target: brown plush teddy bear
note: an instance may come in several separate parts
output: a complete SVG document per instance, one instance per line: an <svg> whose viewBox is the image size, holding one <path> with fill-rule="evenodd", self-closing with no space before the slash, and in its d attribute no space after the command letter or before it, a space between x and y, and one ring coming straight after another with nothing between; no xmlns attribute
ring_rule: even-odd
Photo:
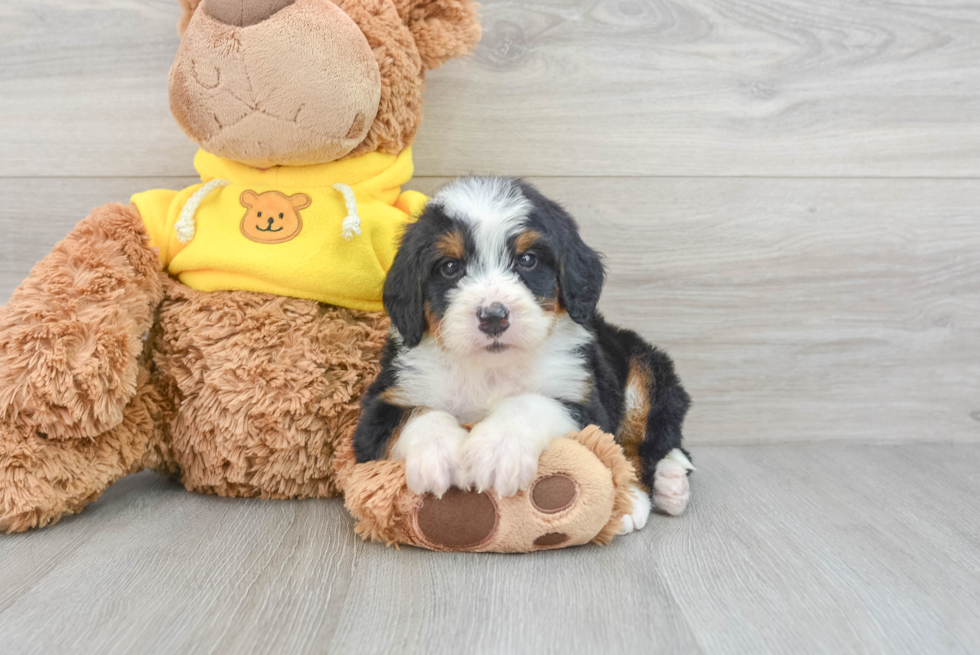
<svg viewBox="0 0 980 655"><path fill-rule="evenodd" d="M195 161L203 183L181 191L157 190L135 195L132 204L99 206L43 259L0 311L0 531L19 531L53 522L84 507L119 477L147 466L178 475L187 489L224 495L278 498L325 497L340 493L332 472L335 444L356 422L360 392L373 378L388 324L381 311L381 288L401 230L424 197L399 189L412 175L410 146L421 120L424 72L472 49L481 34L473 2L460 0L182 0L181 44L170 74L171 110L183 130L202 147Z"/></svg>
<svg viewBox="0 0 980 655"><path fill-rule="evenodd" d="M202 147L194 161L203 182L182 190L155 190L134 195L131 204L99 206L41 261L0 312L0 531L16 532L48 524L82 509L118 478L146 467L178 476L188 490L238 497L297 498L336 496L346 489L361 535L441 549L526 550L610 539L629 503L624 490L633 472L609 436L589 432L546 453L536 490L474 512L483 497L461 492L442 500L414 498L407 490L397 462L354 466L349 450L361 394L374 377L389 323L381 310L381 289L401 232L426 198L401 188L412 176L411 144L420 122L425 71L469 51L481 35L473 2L461 0L182 0L181 43L170 77L170 107L181 128ZM465 517L482 516L475 529Z"/></svg>

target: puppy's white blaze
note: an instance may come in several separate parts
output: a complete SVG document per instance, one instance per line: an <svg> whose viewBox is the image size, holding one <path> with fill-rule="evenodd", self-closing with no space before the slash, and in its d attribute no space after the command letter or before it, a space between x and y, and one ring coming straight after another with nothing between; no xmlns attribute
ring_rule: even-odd
<svg viewBox="0 0 980 655"><path fill-rule="evenodd" d="M590 375L581 348L592 339L587 330L576 324L565 314L555 322L555 327L538 350L497 353L486 357L501 358L505 365L485 366L485 358L459 357L445 350L430 336L426 336L416 348L400 351L394 362L401 388L407 397L402 400L413 406L425 406L451 413L462 423L476 422L484 419L497 404L506 398L523 394L536 394L568 401L582 400L589 388Z"/></svg>
<svg viewBox="0 0 980 655"><path fill-rule="evenodd" d="M519 188L512 180L504 178L470 177L455 180L439 191L432 201L441 207L447 215L470 225L473 233L478 259L488 270L499 265L506 256L508 239L520 231L532 207Z"/></svg>

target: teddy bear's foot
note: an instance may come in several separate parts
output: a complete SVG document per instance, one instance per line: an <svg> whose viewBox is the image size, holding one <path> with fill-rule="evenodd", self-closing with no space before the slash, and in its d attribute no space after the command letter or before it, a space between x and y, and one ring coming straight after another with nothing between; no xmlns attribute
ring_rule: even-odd
<svg viewBox="0 0 980 655"><path fill-rule="evenodd" d="M602 432L586 432L575 437L583 437L583 443L574 438L554 440L539 460L537 477L527 490L502 499L492 492L480 493L453 489L440 500L428 494L419 501L412 522L412 533L418 545L440 550L523 552L574 546L596 541L603 543L612 536L603 534L611 523L613 535L623 522L622 515L629 511L631 471L625 465L621 471L604 460L592 448L600 448ZM639 513L641 502L632 502ZM649 500L645 495L646 509L649 514Z"/></svg>
<svg viewBox="0 0 980 655"><path fill-rule="evenodd" d="M654 480L654 502L659 509L668 514L676 516L683 513L689 501L689 491L688 472L695 469L688 458L678 449L674 449L656 465Z"/></svg>
<svg viewBox="0 0 980 655"><path fill-rule="evenodd" d="M53 523L68 515L81 511L84 506L93 501L115 480L140 468L146 446L154 427L154 416L157 406L156 397L149 384L149 374L144 370L139 377L136 397L125 410L122 423L95 438L55 439L38 432L35 428L0 420L0 532L19 532Z"/></svg>
<svg viewBox="0 0 980 655"><path fill-rule="evenodd" d="M629 491L636 485L635 473L612 436L591 425L581 432L552 441L539 460L537 475L529 488L509 497L499 497L493 492L477 492L452 488L439 499L434 494L417 495L410 492L405 481L405 462L401 460L384 460L355 464L351 447L343 449L340 477L343 481L347 506L358 521L355 529L362 537L392 544L410 544L439 551L526 552L565 547L590 543L607 544L621 529L623 518L634 504Z"/></svg>
<svg viewBox="0 0 980 655"><path fill-rule="evenodd" d="M494 551L526 551L587 543L603 525L609 510L604 505L612 503L612 498L596 494L597 489L588 489L583 493L581 487L567 472L555 472L539 477L527 490L510 497L500 498L490 492L463 491L454 487L441 498L426 494L418 505L414 518L414 529L422 545L439 550ZM585 486L592 487L594 481L589 479Z"/></svg>
<svg viewBox="0 0 980 655"><path fill-rule="evenodd" d="M455 550L478 550L496 537L501 525L498 502L489 492L464 491L454 488L440 499L429 493L422 499L415 516L415 528L423 540L436 547ZM516 503L501 499L507 505L504 510L529 518L550 518L573 507L579 495L579 486L564 472L539 477L527 492L521 492L522 500ZM540 534L532 540L530 545L535 549L565 545L572 539L571 535L560 530L559 522L548 522L540 526ZM514 523L514 516L504 519L504 524ZM500 544L510 540L505 536L501 536ZM585 526L576 526L578 532Z"/></svg>

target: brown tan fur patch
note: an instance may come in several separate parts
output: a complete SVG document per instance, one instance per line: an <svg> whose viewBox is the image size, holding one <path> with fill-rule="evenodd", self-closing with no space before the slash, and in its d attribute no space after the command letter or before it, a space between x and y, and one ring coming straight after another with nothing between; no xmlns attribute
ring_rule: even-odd
<svg viewBox="0 0 980 655"><path fill-rule="evenodd" d="M442 235L436 243L436 248L440 253L449 258L456 259L462 259L465 254L465 246L462 234L458 230Z"/></svg>
<svg viewBox="0 0 980 655"><path fill-rule="evenodd" d="M397 386L393 386L386 389L379 394L379 398L386 403L398 407L406 407L407 405L406 397L401 387Z"/></svg>
<svg viewBox="0 0 980 655"><path fill-rule="evenodd" d="M558 300L558 290L556 288L553 296L547 297L540 296L535 298L539 305L545 312L557 315L559 313L563 311Z"/></svg>
<svg viewBox="0 0 980 655"><path fill-rule="evenodd" d="M527 230L518 235L515 244L516 252L519 254L523 253L534 245L541 237L540 233L534 230Z"/></svg>
<svg viewBox="0 0 980 655"><path fill-rule="evenodd" d="M552 296L548 297L540 296L535 297L537 302L544 312L552 315L552 321L549 334L553 334L558 324L558 319L566 310L561 306L559 290L556 285Z"/></svg>
<svg viewBox="0 0 980 655"><path fill-rule="evenodd" d="M639 454L639 448L645 437L647 422L650 410L650 400L652 393L652 375L646 366L633 358L630 362L624 400L625 406L623 419L617 433L617 440L620 444L626 457L634 466L638 472L642 470Z"/></svg>

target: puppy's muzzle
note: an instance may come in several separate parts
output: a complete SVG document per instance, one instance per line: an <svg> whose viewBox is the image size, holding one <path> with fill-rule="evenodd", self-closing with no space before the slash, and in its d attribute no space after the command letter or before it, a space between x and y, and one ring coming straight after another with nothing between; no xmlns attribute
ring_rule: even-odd
<svg viewBox="0 0 980 655"><path fill-rule="evenodd" d="M488 306L481 307L477 310L476 314L479 321L479 330L491 337L497 337L509 328L509 310L502 304L497 301Z"/></svg>

